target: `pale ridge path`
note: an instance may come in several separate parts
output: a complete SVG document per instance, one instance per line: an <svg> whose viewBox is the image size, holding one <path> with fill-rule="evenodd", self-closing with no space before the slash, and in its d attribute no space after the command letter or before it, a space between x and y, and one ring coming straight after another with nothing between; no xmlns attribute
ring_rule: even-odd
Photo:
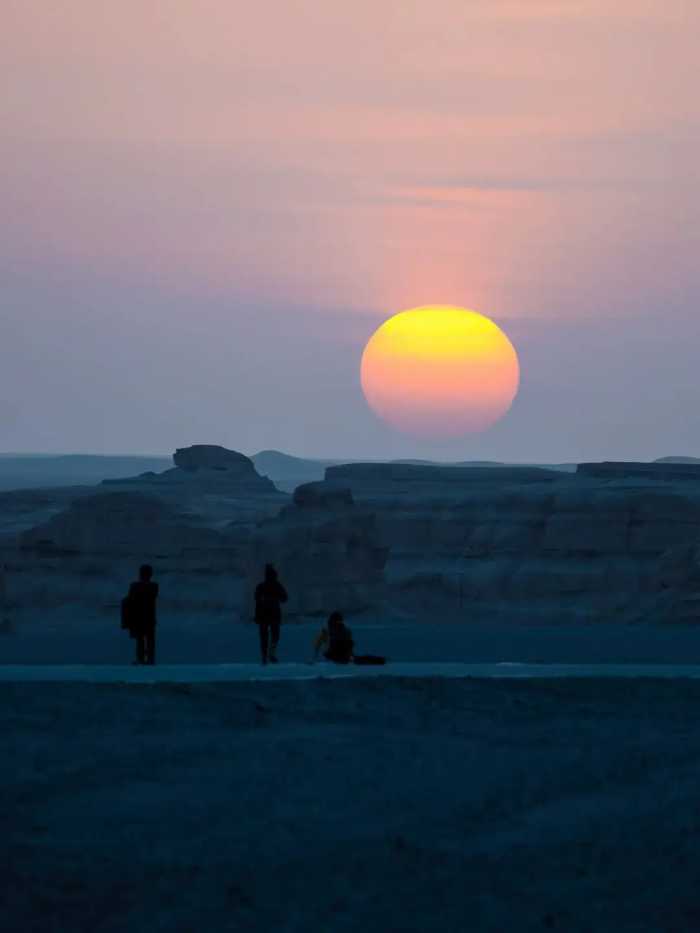
<svg viewBox="0 0 700 933"><path fill-rule="evenodd" d="M384 666L342 666L322 662L314 664L289 663L266 666L247 663L215 664L175 664L154 666L108 665L0 665L0 683L41 682L131 684L199 683L306 681L324 679L413 678L468 679L595 679L602 678L625 679L700 679L700 665L666 664L539 664L504 662L497 663L419 662L390 663Z"/></svg>

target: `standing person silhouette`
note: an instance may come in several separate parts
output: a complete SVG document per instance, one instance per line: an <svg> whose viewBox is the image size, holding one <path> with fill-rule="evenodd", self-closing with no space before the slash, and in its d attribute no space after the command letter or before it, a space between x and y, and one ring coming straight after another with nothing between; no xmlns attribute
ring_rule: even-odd
<svg viewBox="0 0 700 933"><path fill-rule="evenodd" d="M287 592L279 581L277 572L272 564L266 564L264 580L257 585L255 592L255 620L259 628L261 659L263 666L268 662L277 663L278 659L276 653L280 636L281 614L281 604L286 603L288 598Z"/></svg>
<svg viewBox="0 0 700 933"><path fill-rule="evenodd" d="M140 567L139 574L139 580L131 583L128 596L128 608L130 627L134 633L136 640L136 663L154 665L155 659L156 602L159 594L159 585L152 581L153 573L153 567L145 564Z"/></svg>

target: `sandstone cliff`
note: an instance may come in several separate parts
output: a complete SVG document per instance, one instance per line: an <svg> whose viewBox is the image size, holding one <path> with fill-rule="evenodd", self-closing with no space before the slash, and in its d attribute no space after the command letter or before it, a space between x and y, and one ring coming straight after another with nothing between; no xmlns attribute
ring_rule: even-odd
<svg viewBox="0 0 700 933"><path fill-rule="evenodd" d="M368 510L356 507L349 490L319 482L300 487L296 490L293 503L283 509L278 516L261 524L248 542L247 591L249 599L267 561L275 564L288 588L290 596L288 615L327 614L335 608L347 613L379 606L383 598L384 568L389 550L378 541L375 516Z"/></svg>
<svg viewBox="0 0 700 933"><path fill-rule="evenodd" d="M242 454L216 445L197 445L192 447L179 449L173 454L174 467L162 473L148 473L126 480L106 481L102 484L112 490L137 491L160 498L172 505L196 514L209 525L221 529L234 522L243 528L252 526L258 521L276 514L290 498L275 487L271 480L259 474L251 460Z"/></svg>
<svg viewBox="0 0 700 933"><path fill-rule="evenodd" d="M577 475L514 468L456 471L452 468L387 466L374 464L328 468L326 475L329 489L341 484L351 489L356 503L374 514L378 540L389 549L387 601L391 604L462 618L491 616L550 620L648 617L663 587L658 572L665 555L700 544L700 481L658 479L654 474L595 477L584 471Z"/></svg>

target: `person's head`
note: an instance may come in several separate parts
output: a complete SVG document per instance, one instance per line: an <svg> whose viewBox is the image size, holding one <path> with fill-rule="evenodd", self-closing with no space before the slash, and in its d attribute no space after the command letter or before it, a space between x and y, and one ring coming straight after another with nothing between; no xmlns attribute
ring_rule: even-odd
<svg viewBox="0 0 700 933"><path fill-rule="evenodd" d="M153 576L153 568L150 564L145 564L140 566L139 573L139 578L141 582L150 582Z"/></svg>
<svg viewBox="0 0 700 933"><path fill-rule="evenodd" d="M328 626L334 626L343 623L344 619L342 613L336 610L331 613L328 619Z"/></svg>
<svg viewBox="0 0 700 933"><path fill-rule="evenodd" d="M270 563L265 565L264 577L266 582L273 582L277 580L278 575L276 570L274 566Z"/></svg>

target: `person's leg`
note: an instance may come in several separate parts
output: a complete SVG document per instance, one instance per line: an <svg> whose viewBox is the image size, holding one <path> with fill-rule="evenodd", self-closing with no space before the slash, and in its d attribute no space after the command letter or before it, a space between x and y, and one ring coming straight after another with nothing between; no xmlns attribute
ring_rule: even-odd
<svg viewBox="0 0 700 933"><path fill-rule="evenodd" d="M269 654L269 660L274 663L278 661L276 652L280 637L280 621L271 622L270 629L271 627L271 644Z"/></svg>
<svg viewBox="0 0 700 933"><path fill-rule="evenodd" d="M136 636L136 658L138 664L144 664L145 662L146 651L145 638L145 632L141 629L139 629Z"/></svg>
<svg viewBox="0 0 700 933"><path fill-rule="evenodd" d="M151 665L155 665L155 626L150 626L147 635L147 644L146 648L147 652L147 663Z"/></svg>
<svg viewBox="0 0 700 933"><path fill-rule="evenodd" d="M261 659L262 663L266 665L268 658L268 645L269 637L268 624L263 622L258 623L260 641Z"/></svg>

